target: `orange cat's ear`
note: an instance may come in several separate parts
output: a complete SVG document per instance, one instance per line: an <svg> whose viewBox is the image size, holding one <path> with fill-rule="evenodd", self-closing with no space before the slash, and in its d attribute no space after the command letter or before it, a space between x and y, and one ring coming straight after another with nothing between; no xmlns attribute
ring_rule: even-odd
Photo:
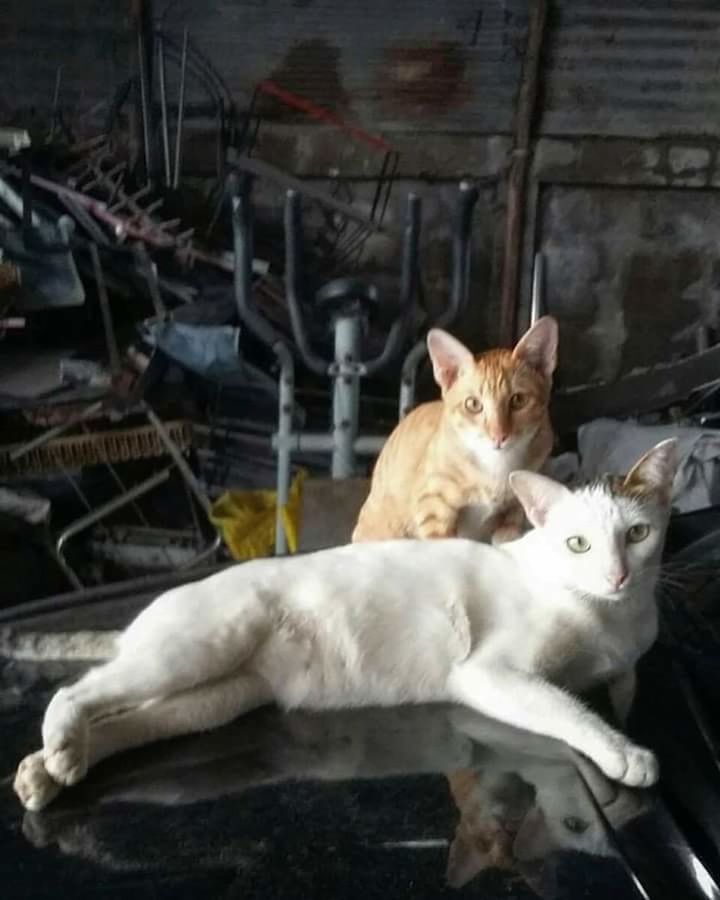
<svg viewBox="0 0 720 900"><path fill-rule="evenodd" d="M558 334L558 328L556 320L551 315L540 318L524 335L513 350L513 358L523 362L542 373L548 378L552 376L557 364Z"/></svg>
<svg viewBox="0 0 720 900"><path fill-rule="evenodd" d="M459 830L449 847L446 875L447 884L452 888L459 889L465 885L474 878L488 866L474 847L465 838Z"/></svg>
<svg viewBox="0 0 720 900"><path fill-rule="evenodd" d="M567 487L545 476L529 471L520 470L510 473L509 478L510 485L533 527L543 527L551 508L571 493Z"/></svg>
<svg viewBox="0 0 720 900"><path fill-rule="evenodd" d="M431 329L427 337L427 346L432 362L435 381L444 393L455 381L461 369L473 363L474 359L473 354L459 341L448 333L440 329Z"/></svg>

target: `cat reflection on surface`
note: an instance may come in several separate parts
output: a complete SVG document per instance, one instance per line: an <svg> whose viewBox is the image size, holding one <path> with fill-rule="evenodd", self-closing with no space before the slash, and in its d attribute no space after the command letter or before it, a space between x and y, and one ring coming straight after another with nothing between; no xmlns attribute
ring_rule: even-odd
<svg viewBox="0 0 720 900"><path fill-rule="evenodd" d="M67 804L38 813L26 812L23 825L25 836L36 846L58 845L63 853L90 859L109 869L172 867L173 861L159 852L151 839L132 848L116 827L117 804L141 804L150 820L157 819L148 806L180 807L260 789L262 806L273 806L272 788L288 782L303 784L391 779L409 775L446 775L449 790L431 824L448 835L447 887L460 888L491 867L521 876L537 893L545 859L558 851L572 849L602 856L610 850L574 761L564 745L496 723L467 710L441 706L394 709L371 709L315 714L266 710L219 731L128 754L101 768L85 783L67 794ZM183 837L183 866L189 857L205 866L269 865L267 844L269 836L248 812L239 833L206 833L203 818L186 817L193 824ZM581 759L584 777L613 825L619 826L649 807L647 792L638 794L606 780L591 764ZM275 821L272 834L276 853L283 854L282 828L295 826ZM388 804L388 828L407 813ZM361 833L365 828L362 808L354 808ZM242 816L247 804L233 805L233 815ZM347 827L346 814L341 805L335 813ZM388 839L387 833L377 835L378 846ZM452 821L459 822L452 840Z"/></svg>
<svg viewBox="0 0 720 900"><path fill-rule="evenodd" d="M532 754L512 749L509 753L493 752L486 757L483 765L448 773L448 783L460 817L448 854L447 881L452 887L461 888L486 871L496 869L518 876L539 896L555 897L554 868L546 865L556 854L573 851L601 857L614 856L603 822L596 810L596 803L613 829L619 829L651 808L648 795L621 787L607 780L597 768L576 753L573 762L547 753L552 744L532 741ZM477 719L467 718L464 710L457 710L451 715L457 727L479 736ZM531 750L529 742L522 750Z"/></svg>

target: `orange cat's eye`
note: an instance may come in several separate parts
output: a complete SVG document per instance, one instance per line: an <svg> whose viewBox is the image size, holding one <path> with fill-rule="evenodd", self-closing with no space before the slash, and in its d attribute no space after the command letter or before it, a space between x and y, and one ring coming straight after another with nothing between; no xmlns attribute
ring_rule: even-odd
<svg viewBox="0 0 720 900"><path fill-rule="evenodd" d="M482 404L478 397L470 396L465 399L464 405L466 410L471 413L476 414L482 411Z"/></svg>
<svg viewBox="0 0 720 900"><path fill-rule="evenodd" d="M516 410L521 408L525 405L527 400L526 395L520 393L516 393L511 396L510 401L510 405L511 409Z"/></svg>

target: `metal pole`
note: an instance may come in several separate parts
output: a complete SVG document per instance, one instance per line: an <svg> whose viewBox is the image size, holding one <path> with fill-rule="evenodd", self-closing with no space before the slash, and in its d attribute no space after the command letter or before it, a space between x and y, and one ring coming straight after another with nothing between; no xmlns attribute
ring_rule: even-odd
<svg viewBox="0 0 720 900"><path fill-rule="evenodd" d="M109 365L111 374L116 375L120 368L120 361L118 347L113 327L111 311L98 249L96 243L90 242L90 252L98 294L98 298L102 317L103 326L108 354Z"/></svg>
<svg viewBox="0 0 720 900"><path fill-rule="evenodd" d="M143 136L145 160L145 173L147 182L151 182L152 162L151 137L150 132L149 84L147 73L147 60L145 54L145 46L143 30L143 22L141 17L138 24L137 40L138 44L138 60L143 130Z"/></svg>
<svg viewBox="0 0 720 900"><path fill-rule="evenodd" d="M282 514L288 502L291 476L291 446L290 439L292 432L294 400L294 361L291 353L285 345L279 342L273 347L281 365L279 392L277 446L276 529L275 540L275 553L279 556L285 555L288 549Z"/></svg>
<svg viewBox="0 0 720 900"><path fill-rule="evenodd" d="M539 250L535 255L534 260L532 284L532 291L530 317L530 326L534 325L537 321L544 313L544 256Z"/></svg>
<svg viewBox="0 0 720 900"><path fill-rule="evenodd" d="M169 187L171 184L171 170L167 105L166 82L165 56L164 51L164 43L162 35L157 35L157 59L161 112L165 185Z"/></svg>
<svg viewBox="0 0 720 900"><path fill-rule="evenodd" d="M333 394L333 448L331 472L333 480L351 477L355 471L355 461L354 446L358 428L360 375L352 369L359 362L360 344L360 320L358 316L338 316L334 322L335 356Z"/></svg>
<svg viewBox="0 0 720 900"><path fill-rule="evenodd" d="M188 30L186 26L184 30L181 62L179 95L176 128L175 160L174 165L173 184L173 188L177 189L179 184L181 160L182 138L185 96L186 74L188 39Z"/></svg>

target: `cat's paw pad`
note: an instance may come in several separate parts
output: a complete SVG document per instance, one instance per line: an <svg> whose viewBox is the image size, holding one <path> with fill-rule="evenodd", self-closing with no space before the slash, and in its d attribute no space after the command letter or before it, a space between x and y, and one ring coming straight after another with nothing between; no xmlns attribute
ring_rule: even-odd
<svg viewBox="0 0 720 900"><path fill-rule="evenodd" d="M43 751L38 751L22 759L18 767L13 786L15 792L26 809L34 812L43 808L53 800L61 790L61 786L50 776L44 764Z"/></svg>

